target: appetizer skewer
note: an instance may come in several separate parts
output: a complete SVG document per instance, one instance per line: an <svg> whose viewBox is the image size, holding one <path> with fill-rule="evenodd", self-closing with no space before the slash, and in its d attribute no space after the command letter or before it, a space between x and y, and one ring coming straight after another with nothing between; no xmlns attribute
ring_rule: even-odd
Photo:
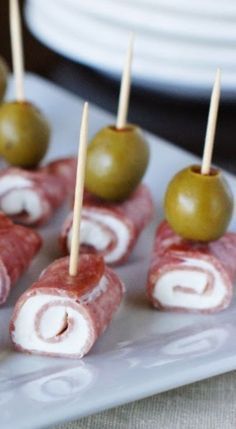
<svg viewBox="0 0 236 429"><path fill-rule="evenodd" d="M117 120L116 125L109 126L99 131L89 144L85 183L86 191L83 205L81 227L81 238L82 248L94 250L105 257L105 262L111 265L119 265L127 260L142 231L150 221L154 210L151 195L146 185L139 185L146 170L149 159L149 148L139 128L133 125L127 124L127 117L130 89L131 67L133 52L133 35L131 35L125 61L121 84ZM70 212L62 228L60 241L63 251L68 253L70 248L72 216Z"/></svg>
<svg viewBox="0 0 236 429"><path fill-rule="evenodd" d="M24 81L24 66L22 40L21 27L18 0L10 0L10 26L12 50L13 65L16 88L16 101L4 103L0 108L0 155L8 162L13 165L28 168L36 167L46 153L48 147L50 135L50 128L48 122L39 110L32 104L25 100Z"/></svg>
<svg viewBox="0 0 236 429"><path fill-rule="evenodd" d="M104 331L111 320L121 301L124 291L123 285L115 273L106 267L102 257L94 254L85 254L79 255L79 224L83 193L83 178L87 139L87 128L88 108L85 104L82 121L78 161L74 211L72 245L70 257L58 259L45 269L39 278L21 297L16 304L10 326L11 337L16 348L21 351L61 357L81 358L88 352L100 334Z"/></svg>
<svg viewBox="0 0 236 429"><path fill-rule="evenodd" d="M48 221L58 207L62 204L74 185L76 160L71 158L54 161L43 167L35 168L46 152L49 139L49 127L47 121L33 105L25 101L24 76L24 64L20 18L18 0L10 0L10 22L12 49L13 66L15 81L16 101L3 104L0 108L0 154L15 167L3 168L0 173L0 209L15 221L28 226L36 226L41 225ZM35 167L30 170L22 168Z"/></svg>
<svg viewBox="0 0 236 429"><path fill-rule="evenodd" d="M164 202L166 218L176 233L185 238L191 240L207 241L215 240L222 236L226 230L232 215L233 207L233 200L232 193L221 171L215 168L211 168L211 162L215 130L220 91L220 72L217 71L216 78L212 94L205 144L203 160L202 166L192 166L188 167L176 174L169 184L166 193Z"/></svg>
<svg viewBox="0 0 236 429"><path fill-rule="evenodd" d="M37 233L30 229L26 229L25 227L16 225L2 213L0 213L0 304L2 304L6 301L11 289L28 267L30 263L41 247L41 238Z"/></svg>
<svg viewBox="0 0 236 429"><path fill-rule="evenodd" d="M232 298L233 282L236 276L236 233L225 233L233 212L233 197L230 189L220 170L211 167L212 154L220 92L220 72L218 69L212 94L208 122L202 166L191 166L179 172L169 183L165 197L165 212L167 221L163 222L157 230L155 238L154 247L147 284L148 297L155 307L162 310L204 312L210 313L224 309L230 304Z"/></svg>
<svg viewBox="0 0 236 429"><path fill-rule="evenodd" d="M141 131L137 126L126 123L130 88L130 83L131 63L133 47L133 35L131 35L122 78L119 105L118 112L117 125L111 125L102 129L97 133L89 144L85 183L86 190L102 199L115 202L127 199L137 187L142 179L148 165L149 159L149 147Z"/></svg>

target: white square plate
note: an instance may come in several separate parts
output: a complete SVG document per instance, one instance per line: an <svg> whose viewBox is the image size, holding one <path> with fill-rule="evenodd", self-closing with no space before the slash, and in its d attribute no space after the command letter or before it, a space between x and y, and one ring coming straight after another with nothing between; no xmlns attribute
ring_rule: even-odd
<svg viewBox="0 0 236 429"><path fill-rule="evenodd" d="M82 360L75 361L23 355L13 351L8 333L8 325L13 305L20 293L35 280L42 269L59 255L57 239L60 227L69 207L60 210L48 226L40 230L44 239L44 248L19 284L15 287L7 304L0 309L0 405L1 429L40 429L63 421L75 419L108 408L231 370L236 369L236 304L235 300L227 311L214 315L204 316L164 313L159 313L150 307L145 296L145 284L155 226L162 217L161 203L168 181L176 171L196 161L195 157L152 135L148 135L151 149L151 161L145 180L152 192L157 210L157 217L149 228L143 234L129 262L117 271L127 285L127 293L120 310L116 315L111 325L88 355ZM43 109L53 125L53 141L48 155L50 159L76 153L78 140L82 101L52 84L29 74L26 80L27 97ZM110 115L92 105L90 117L90 131L91 135L101 127L115 121ZM236 181L233 176L227 175L233 190L236 196ZM235 216L230 229L236 230Z"/></svg>

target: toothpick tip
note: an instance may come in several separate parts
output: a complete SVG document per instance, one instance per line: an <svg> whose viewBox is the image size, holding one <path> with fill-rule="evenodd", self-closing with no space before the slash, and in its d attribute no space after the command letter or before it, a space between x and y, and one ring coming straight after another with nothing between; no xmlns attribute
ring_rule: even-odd
<svg viewBox="0 0 236 429"><path fill-rule="evenodd" d="M205 141L203 157L201 171L202 174L209 174L211 166L212 156L213 152L214 142L217 119L219 104L221 88L221 69L217 67L215 79L212 91L208 119Z"/></svg>
<svg viewBox="0 0 236 429"><path fill-rule="evenodd" d="M89 108L89 103L86 101L85 101L83 106L82 113L82 117L81 121L83 121L83 118L86 117L85 121L86 120L87 121L88 114Z"/></svg>
<svg viewBox="0 0 236 429"><path fill-rule="evenodd" d="M222 72L221 74L221 68L218 67L216 71L216 79L219 80L221 79Z"/></svg>
<svg viewBox="0 0 236 429"><path fill-rule="evenodd" d="M130 31L129 34L129 39L133 41L135 37L135 32L134 31Z"/></svg>
<svg viewBox="0 0 236 429"><path fill-rule="evenodd" d="M132 30L129 34L129 38L128 47L127 51L130 52L134 51L133 50L134 42L135 38L135 34Z"/></svg>
<svg viewBox="0 0 236 429"><path fill-rule="evenodd" d="M129 36L129 40L125 58L125 62L122 75L120 91L118 107L118 111L116 125L117 129L121 129L124 128L127 120L128 108L130 91L131 77L131 68L133 55L133 51L134 33L130 31Z"/></svg>

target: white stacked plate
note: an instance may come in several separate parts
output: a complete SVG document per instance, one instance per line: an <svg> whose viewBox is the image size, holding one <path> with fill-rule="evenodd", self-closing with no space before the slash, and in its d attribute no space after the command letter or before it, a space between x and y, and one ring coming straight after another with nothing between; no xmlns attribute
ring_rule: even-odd
<svg viewBox="0 0 236 429"><path fill-rule="evenodd" d="M39 39L58 52L76 61L86 64L112 76L119 77L121 73L124 55L130 30L136 33L135 54L133 69L134 80L139 84L152 89L161 89L193 95L209 95L209 91L212 85L216 68L221 66L223 74L223 91L225 96L233 98L236 94L236 0L191 0L124 0L50 0L28 0L26 7L26 16L29 27Z"/></svg>

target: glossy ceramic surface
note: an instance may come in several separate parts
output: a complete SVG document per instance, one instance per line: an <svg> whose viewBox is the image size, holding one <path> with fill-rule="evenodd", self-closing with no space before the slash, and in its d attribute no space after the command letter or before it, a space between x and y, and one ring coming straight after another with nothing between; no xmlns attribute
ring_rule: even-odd
<svg viewBox="0 0 236 429"><path fill-rule="evenodd" d="M151 162L145 178L151 189L157 209L157 215L152 224L143 234L129 262L117 271L126 284L127 292L123 303L109 328L86 357L81 361L31 356L24 355L13 351L8 333L8 324L13 306L20 293L32 283L46 265L59 255L57 239L59 230L68 208L62 209L47 227L40 229L45 241L43 251L30 268L28 272L13 291L7 304L0 309L0 429L42 429L57 423L78 418L111 407L231 370L236 368L236 344L234 340L236 328L236 304L235 299L229 309L216 315L204 316L164 313L160 313L150 308L145 295L145 284L155 225L162 219L162 201L167 182L176 171L191 163L196 162L195 157L151 135L147 135L149 139L151 150ZM75 153L77 148L82 101L53 85L30 74L26 80L26 90L28 97L38 105L49 118L53 125L53 141L48 157L52 158ZM106 124L114 122L113 118L103 111L91 106L90 119L90 135ZM229 179L236 197L236 179L228 175ZM231 229L236 230L235 214Z"/></svg>
<svg viewBox="0 0 236 429"><path fill-rule="evenodd" d="M121 0L117 2L110 0L55 0L47 1L27 0L26 5L26 19L31 31L44 43L59 53L80 63L86 64L116 78L120 77L126 47L130 30L135 33L135 53L133 65L133 77L135 82L152 90L156 88L172 93L173 91L193 97L208 97L211 89L216 68L221 67L223 71L222 92L224 98L234 99L236 91L235 54L236 29L235 25L236 7L233 0L225 2L209 0L190 2L186 0Z"/></svg>

